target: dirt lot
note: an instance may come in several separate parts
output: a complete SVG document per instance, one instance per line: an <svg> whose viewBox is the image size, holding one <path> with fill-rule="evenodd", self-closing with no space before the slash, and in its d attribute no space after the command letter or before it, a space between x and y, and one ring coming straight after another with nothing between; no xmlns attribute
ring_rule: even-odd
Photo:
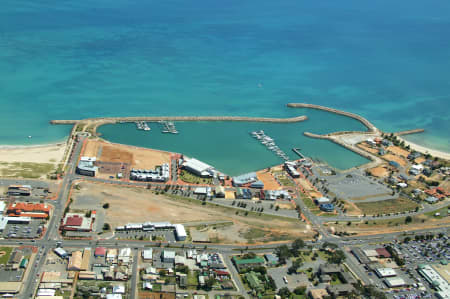
<svg viewBox="0 0 450 299"><path fill-rule="evenodd" d="M257 172L257 176L259 180L261 180L264 184L264 188L270 190L276 190L281 189L281 187L275 179L271 173L272 172L267 172L266 170L262 170L262 171Z"/></svg>
<svg viewBox="0 0 450 299"><path fill-rule="evenodd" d="M389 170L384 166L379 166L368 170L371 175L377 177L387 177L389 174Z"/></svg>
<svg viewBox="0 0 450 299"><path fill-rule="evenodd" d="M170 162L171 154L167 152L124 145L110 143L100 140L88 140L82 155L92 157L97 157L97 160L104 162L118 162L130 164L131 168L148 169L153 169L155 166Z"/></svg>
<svg viewBox="0 0 450 299"><path fill-rule="evenodd" d="M402 166L406 166L407 163L406 160L399 156L398 156L391 154L387 154L382 156L386 161L394 161L398 163Z"/></svg>
<svg viewBox="0 0 450 299"><path fill-rule="evenodd" d="M409 155L409 153L408 151L401 148L397 146L390 146L386 148L387 150L395 154L396 155L401 156L405 158Z"/></svg>
<svg viewBox="0 0 450 299"><path fill-rule="evenodd" d="M213 204L202 205L196 200L176 198L155 194L150 190L142 188L124 187L102 184L82 183L81 189L75 193L75 201L77 196L89 197L94 201L109 204L106 214L105 222L110 223L113 228L130 222L161 221L169 221L173 223L198 223L198 224L221 221L232 221L233 225L217 228L215 241L223 243L242 243L244 238L253 242L268 242L312 236L312 232L299 220L249 213L246 217L241 210L236 214L237 210L232 208L220 207ZM257 229L259 234L254 233ZM266 224L270 221L270 225Z"/></svg>

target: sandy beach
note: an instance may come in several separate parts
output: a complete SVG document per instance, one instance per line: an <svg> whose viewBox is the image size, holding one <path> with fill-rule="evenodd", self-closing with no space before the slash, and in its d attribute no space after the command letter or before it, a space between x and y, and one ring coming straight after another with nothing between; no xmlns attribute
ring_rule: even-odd
<svg viewBox="0 0 450 299"><path fill-rule="evenodd" d="M61 143L49 144L45 145L27 146L0 146L0 161L5 162L22 162L45 163L59 163L63 157L66 146L66 142L59 142Z"/></svg>
<svg viewBox="0 0 450 299"><path fill-rule="evenodd" d="M442 158L443 159L450 160L450 153L445 152L428 148L409 141L402 138L398 136L397 138L401 141L404 141L405 145L409 145L411 149L412 149L425 154L429 154L434 157Z"/></svg>

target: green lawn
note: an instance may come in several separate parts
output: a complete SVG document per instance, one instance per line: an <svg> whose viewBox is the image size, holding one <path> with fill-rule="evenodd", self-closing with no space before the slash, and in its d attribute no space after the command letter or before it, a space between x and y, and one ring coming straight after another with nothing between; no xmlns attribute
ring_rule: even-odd
<svg viewBox="0 0 450 299"><path fill-rule="evenodd" d="M183 169L180 174L180 179L185 182L195 184L212 184L212 178L203 178L195 175Z"/></svg>
<svg viewBox="0 0 450 299"><path fill-rule="evenodd" d="M157 292L161 291L161 285L159 284L153 284L152 287L152 291Z"/></svg>
<svg viewBox="0 0 450 299"><path fill-rule="evenodd" d="M0 251L4 251L6 254L0 257L0 264L6 264L8 261L11 254L13 248L11 247L0 247Z"/></svg>
<svg viewBox="0 0 450 299"><path fill-rule="evenodd" d="M431 211L423 214L431 218L441 219L442 218L446 217L448 214L449 209L450 211L450 206L448 206L437 210ZM435 216L436 212L437 213L441 214L439 216Z"/></svg>
<svg viewBox="0 0 450 299"><path fill-rule="evenodd" d="M187 278L188 289L197 289L198 283L198 276L196 272L190 271L189 272Z"/></svg>

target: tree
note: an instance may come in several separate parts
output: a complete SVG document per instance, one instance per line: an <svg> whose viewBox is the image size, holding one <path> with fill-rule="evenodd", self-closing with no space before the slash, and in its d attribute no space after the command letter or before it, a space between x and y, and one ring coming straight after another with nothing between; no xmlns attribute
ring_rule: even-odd
<svg viewBox="0 0 450 299"><path fill-rule="evenodd" d="M325 249L327 248L334 249L338 248L338 245L330 242L325 242L322 244L322 248Z"/></svg>
<svg viewBox="0 0 450 299"><path fill-rule="evenodd" d="M278 295L282 297L283 298L289 298L291 294L290 290L286 287L281 288L278 292Z"/></svg>
<svg viewBox="0 0 450 299"><path fill-rule="evenodd" d="M301 260L299 259L295 260L292 264L292 266L288 268L288 274L292 274L297 273L298 268L300 268L303 264Z"/></svg>
<svg viewBox="0 0 450 299"><path fill-rule="evenodd" d="M411 223L412 221L412 217L411 216L407 216L405 219L405 224Z"/></svg>
<svg viewBox="0 0 450 299"><path fill-rule="evenodd" d="M291 256L291 253L287 245L283 245L277 248L276 247L275 253L279 259L280 264L285 264L287 259Z"/></svg>
<svg viewBox="0 0 450 299"><path fill-rule="evenodd" d="M292 244L292 250L295 252L299 251L300 249L304 248L305 244L305 242L301 239L299 238L295 240L294 241Z"/></svg>
<svg viewBox="0 0 450 299"><path fill-rule="evenodd" d="M108 223L104 223L103 228L103 230L107 231L110 230L110 224Z"/></svg>
<svg viewBox="0 0 450 299"><path fill-rule="evenodd" d="M215 279L211 277L209 278L205 281L204 289L208 291L210 291L214 285L215 283Z"/></svg>
<svg viewBox="0 0 450 299"><path fill-rule="evenodd" d="M105 203L105 205L104 203L102 207L105 209L108 209L109 207L109 203Z"/></svg>
<svg viewBox="0 0 450 299"><path fill-rule="evenodd" d="M329 258L328 257L328 262L336 264L341 264L344 260L345 262L346 257L343 251L341 250L337 250L333 252L332 252Z"/></svg>

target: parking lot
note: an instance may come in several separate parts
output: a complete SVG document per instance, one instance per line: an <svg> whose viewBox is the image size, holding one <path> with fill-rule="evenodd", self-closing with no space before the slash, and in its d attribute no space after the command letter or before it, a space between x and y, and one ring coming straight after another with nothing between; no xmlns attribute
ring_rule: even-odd
<svg viewBox="0 0 450 299"><path fill-rule="evenodd" d="M418 241L414 240L398 245L404 256L407 264L411 264L429 263L438 262L443 259L450 260L450 253L448 249L448 243L446 239L442 238L443 239L430 241L424 240L420 240Z"/></svg>
<svg viewBox="0 0 450 299"><path fill-rule="evenodd" d="M45 221L32 219L29 224L7 224L7 225L2 233L2 237L7 238L18 238L22 239L37 238L41 235Z"/></svg>

